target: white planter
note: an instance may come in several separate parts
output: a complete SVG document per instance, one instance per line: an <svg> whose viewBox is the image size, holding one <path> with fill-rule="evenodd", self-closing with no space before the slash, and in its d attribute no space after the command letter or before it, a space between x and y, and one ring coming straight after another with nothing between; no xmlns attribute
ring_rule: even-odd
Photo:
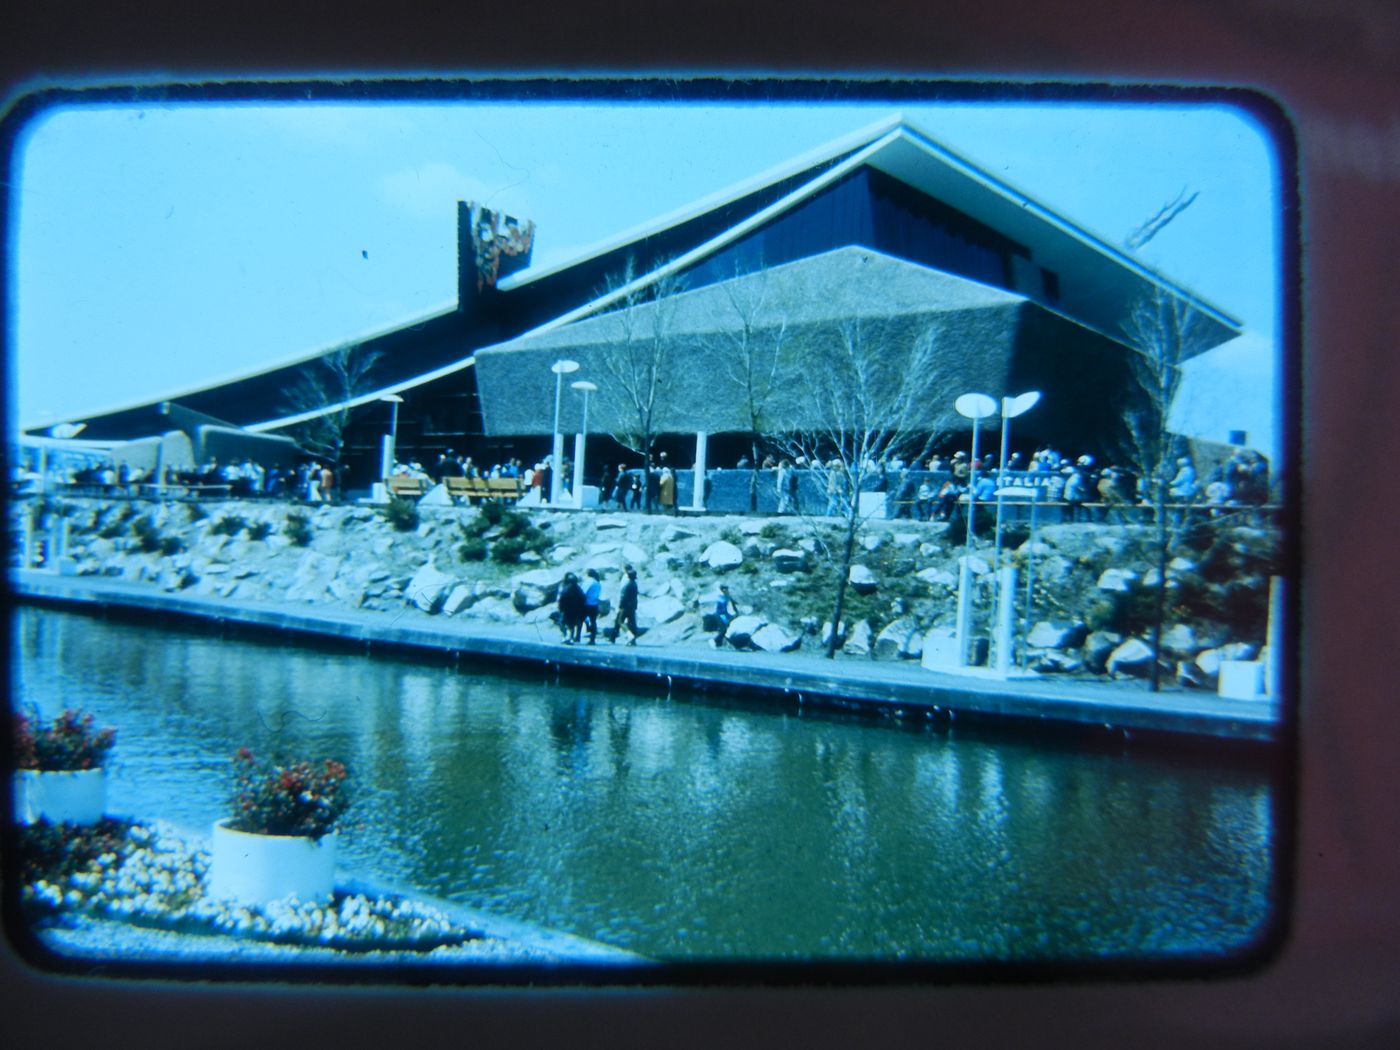
<svg viewBox="0 0 1400 1050"><path fill-rule="evenodd" d="M44 818L52 823L91 825L101 820L105 812L107 781L105 768L91 770L69 771L49 771L21 770L16 773L14 784L16 821L29 826Z"/></svg>
<svg viewBox="0 0 1400 1050"><path fill-rule="evenodd" d="M225 820L214 824L208 892L211 897L253 905L294 897L307 901L330 900L334 887L336 832L315 840L305 837L261 835L229 829Z"/></svg>
<svg viewBox="0 0 1400 1050"><path fill-rule="evenodd" d="M1264 664L1260 661L1223 660L1220 664L1218 682L1218 695L1222 697L1247 700L1260 699L1265 696L1264 681Z"/></svg>

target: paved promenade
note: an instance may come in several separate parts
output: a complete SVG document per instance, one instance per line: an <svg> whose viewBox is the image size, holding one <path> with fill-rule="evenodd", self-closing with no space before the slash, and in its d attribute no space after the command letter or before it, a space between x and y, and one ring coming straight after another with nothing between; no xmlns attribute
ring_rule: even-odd
<svg viewBox="0 0 1400 1050"><path fill-rule="evenodd" d="M1007 681L985 673L954 674L929 671L913 663L838 656L834 661L809 651L778 654L713 649L704 643L616 645L563 646L552 625L493 625L428 615L410 607L395 613L286 602L253 602L189 596L105 577L66 577L35 570L11 570L10 583L15 597L95 611L111 608L145 610L296 636L336 639L370 648L423 649L456 654L464 665L474 658L528 665L545 665L647 681L673 688L717 689L793 705L840 705L914 718L960 718L1012 720L1020 725L1049 724L1111 727L1115 731L1260 743L1280 741L1285 727L1279 704L1273 700L1233 700L1172 685L1153 695L1144 683L1098 681L1052 676Z"/></svg>

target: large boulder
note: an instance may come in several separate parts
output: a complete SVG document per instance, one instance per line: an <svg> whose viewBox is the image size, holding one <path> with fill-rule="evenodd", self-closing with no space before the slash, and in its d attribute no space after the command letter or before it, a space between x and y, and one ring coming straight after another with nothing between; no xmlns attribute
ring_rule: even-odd
<svg viewBox="0 0 1400 1050"><path fill-rule="evenodd" d="M553 600L564 577L566 571L562 568L551 567L534 569L518 574L513 579L514 587L529 586L540 588Z"/></svg>
<svg viewBox="0 0 1400 1050"><path fill-rule="evenodd" d="M684 615L665 623L660 623L649 629L645 629L638 641L638 646L649 646L670 645L684 642L695 636L700 629L697 619L693 616Z"/></svg>
<svg viewBox="0 0 1400 1050"><path fill-rule="evenodd" d="M820 631L821 647L824 651L831 643L833 631L833 625L829 620L822 624ZM847 632L846 625L843 621L835 632L838 649L844 644Z"/></svg>
<svg viewBox="0 0 1400 1050"><path fill-rule="evenodd" d="M867 655L871 652L872 638L872 629L868 621L861 620L852 627L846 638L843 649L847 654L859 656Z"/></svg>
<svg viewBox="0 0 1400 1050"><path fill-rule="evenodd" d="M1190 658L1200 651L1202 647L1192 627L1187 624L1179 623L1174 625L1162 635L1161 644L1164 653L1179 658Z"/></svg>
<svg viewBox="0 0 1400 1050"><path fill-rule="evenodd" d="M958 582L955 574L944 569L936 567L929 567L918 571L915 575L917 579L931 586L956 587Z"/></svg>
<svg viewBox="0 0 1400 1050"><path fill-rule="evenodd" d="M772 552L772 564L775 571L782 573L790 573L799 572L805 569L807 565L807 558L805 552L788 548L780 548Z"/></svg>
<svg viewBox="0 0 1400 1050"><path fill-rule="evenodd" d="M1218 675L1221 662L1225 660L1237 661L1241 660L1245 661L1254 659L1258 651L1256 647L1248 643L1238 642L1224 645L1217 648L1204 650L1197 655L1194 662L1200 671L1212 678Z"/></svg>
<svg viewBox="0 0 1400 1050"><path fill-rule="evenodd" d="M512 605L518 613L524 614L532 610L552 603L550 596L542 588L530 585L521 585L514 590L511 596Z"/></svg>
<svg viewBox="0 0 1400 1050"><path fill-rule="evenodd" d="M1073 673L1079 671L1083 666L1083 661L1069 653L1056 650L1029 651L1027 659L1028 664L1032 670L1042 673Z"/></svg>
<svg viewBox="0 0 1400 1050"><path fill-rule="evenodd" d="M1087 628L1082 624L1068 624L1039 621L1031 631L1026 640L1027 647L1037 649L1056 649L1061 650L1077 648L1084 643L1088 633Z"/></svg>
<svg viewBox="0 0 1400 1050"><path fill-rule="evenodd" d="M659 625L669 623L681 617L685 611L685 605L673 596L667 594L652 598L648 598L638 602L637 621L639 627L646 630L652 629Z"/></svg>
<svg viewBox="0 0 1400 1050"><path fill-rule="evenodd" d="M324 597L331 582L336 578L342 564L343 558L323 554L313 551L306 551L300 561L285 594L287 599L293 601L318 601Z"/></svg>
<svg viewBox="0 0 1400 1050"><path fill-rule="evenodd" d="M1085 640L1082 651L1085 666L1094 673L1105 673L1110 655L1123 641L1123 636L1115 632L1096 631L1090 634Z"/></svg>
<svg viewBox="0 0 1400 1050"><path fill-rule="evenodd" d="M496 597L489 597L477 601L470 608L470 613L473 618L492 622L511 623L518 622L519 616L512 604L508 599Z"/></svg>
<svg viewBox="0 0 1400 1050"><path fill-rule="evenodd" d="M669 544L696 537L695 531L685 525L671 524L666 527L661 536L661 542Z"/></svg>
<svg viewBox="0 0 1400 1050"><path fill-rule="evenodd" d="M749 639L755 648L768 652L784 652L799 648L801 637L777 625L769 623L753 632Z"/></svg>
<svg viewBox="0 0 1400 1050"><path fill-rule="evenodd" d="M1097 582L1098 589L1111 592L1124 593L1130 590L1132 585L1137 579L1137 574L1131 570L1116 568L1108 568L1102 573Z"/></svg>
<svg viewBox="0 0 1400 1050"><path fill-rule="evenodd" d="M626 562L635 566L639 566L647 562L650 556L639 546L630 542L626 542L621 545L619 553Z"/></svg>
<svg viewBox="0 0 1400 1050"><path fill-rule="evenodd" d="M713 542L707 547L701 556L701 560L712 569L723 571L737 567L743 563L744 557L739 548L733 544L722 540Z"/></svg>
<svg viewBox="0 0 1400 1050"><path fill-rule="evenodd" d="M751 615L742 615L734 619L730 624L725 637L727 642L737 648L748 648L752 643L752 635L765 626L766 622L762 617Z"/></svg>
<svg viewBox="0 0 1400 1050"><path fill-rule="evenodd" d="M1150 674L1155 655L1151 647L1139 639L1129 638L1113 650L1106 663L1106 669L1110 675L1126 675L1141 677Z"/></svg>
<svg viewBox="0 0 1400 1050"><path fill-rule="evenodd" d="M916 626L911 620L901 617L887 624L876 636L873 647L876 659L895 659L908 654L910 638L916 634Z"/></svg>
<svg viewBox="0 0 1400 1050"><path fill-rule="evenodd" d="M457 582L456 578L438 569L430 560L420 568L410 579L405 593L408 600L425 612L433 613L439 610L449 591Z"/></svg>
<svg viewBox="0 0 1400 1050"><path fill-rule="evenodd" d="M850 584L858 593L867 595L872 593L878 588L878 580L874 573L869 567L859 564L853 564L850 568L848 577Z"/></svg>
<svg viewBox="0 0 1400 1050"><path fill-rule="evenodd" d="M462 583L454 588L443 602L442 612L447 615L454 615L471 605L474 600L474 592L471 586Z"/></svg>

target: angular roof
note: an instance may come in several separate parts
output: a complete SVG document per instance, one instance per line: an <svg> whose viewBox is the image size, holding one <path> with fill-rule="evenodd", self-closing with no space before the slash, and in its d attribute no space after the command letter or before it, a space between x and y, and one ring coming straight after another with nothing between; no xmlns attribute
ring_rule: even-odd
<svg viewBox="0 0 1400 1050"><path fill-rule="evenodd" d="M971 163L896 116L767 172L589 249L570 260L544 268L522 270L501 283L503 291L522 289L573 267L650 242L703 215L790 179L796 185L780 198L639 277L631 287L615 289L549 321L543 328L569 323L617 301L626 293L692 267L809 199L861 167L873 168L942 202L1031 250L1033 262L1061 275L1059 311L1117 340L1126 340L1122 327L1127 305L1159 287L1197 312L1209 347L1239 335L1242 322L1007 183Z"/></svg>
<svg viewBox="0 0 1400 1050"><path fill-rule="evenodd" d="M908 355L919 338L933 338L942 366L938 377L928 377L929 426L946 425L952 401L941 396L948 383L970 384L966 389L1002 389L1016 356L1025 309L1042 310L1027 298L863 248L847 247L654 301L529 334L476 352L475 362L486 432L491 435L546 434L553 428L555 380L548 366L561 355L577 359L583 367L568 378L593 380L603 387L594 402L590 430L609 431L608 364L627 345L629 330L644 344L659 319L667 342L666 392L658 403L657 432L742 431L740 377L731 363L737 348L731 334L746 324L763 354L781 329L786 346L798 351L780 363L769 408L794 428L810 424L802 372L820 367L844 322L858 322L883 356ZM567 431L580 427L579 398L571 393L561 404L561 427Z"/></svg>
<svg viewBox="0 0 1400 1050"><path fill-rule="evenodd" d="M286 392L298 369L325 353L178 394L180 402L256 430L266 430L422 385L472 365L474 349L518 333L539 334L607 310L628 294L704 262L758 229L801 206L864 166L876 170L945 204L1029 250L1030 262L1058 274L1059 296L1052 308L1075 322L1123 343L1128 341L1120 327L1128 304L1159 287L1194 310L1206 335L1203 349L1239 335L1239 321L939 144L896 115L594 247L562 264L520 271L500 281L491 309L480 315L465 310L438 312L400 328L351 344L384 351L362 393L319 409L290 406ZM88 418L94 432L113 437L138 437L165 397ZM603 278L635 254L640 274L630 285L599 294ZM982 285L987 292L1011 295Z"/></svg>

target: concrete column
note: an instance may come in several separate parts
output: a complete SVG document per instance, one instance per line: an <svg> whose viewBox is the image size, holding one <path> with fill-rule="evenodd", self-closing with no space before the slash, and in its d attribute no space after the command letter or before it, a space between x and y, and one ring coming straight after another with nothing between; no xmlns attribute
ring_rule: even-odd
<svg viewBox="0 0 1400 1050"><path fill-rule="evenodd" d="M1013 565L1006 565L999 572L998 616L995 642L996 652L996 670L1003 676L1011 671L1014 642L1014 633L1017 571Z"/></svg>
<svg viewBox="0 0 1400 1050"><path fill-rule="evenodd" d="M958 647L960 666L969 666L971 655L972 583L972 574L968 556L959 558L959 579L956 610L955 631Z"/></svg>
<svg viewBox="0 0 1400 1050"><path fill-rule="evenodd" d="M386 433L382 438L381 456L380 483L391 475L394 463L395 450L393 438Z"/></svg>
<svg viewBox="0 0 1400 1050"><path fill-rule="evenodd" d="M58 572L59 560L62 555L62 540L61 521L56 515L50 519L45 554L44 570Z"/></svg>
<svg viewBox="0 0 1400 1050"><path fill-rule="evenodd" d="M33 567L35 559L35 531L33 519L27 510L23 515L23 568L28 569Z"/></svg>
<svg viewBox="0 0 1400 1050"><path fill-rule="evenodd" d="M1271 579L1267 634L1267 659L1265 667L1265 694L1272 699L1280 699L1280 676L1283 651L1284 578L1275 575Z"/></svg>
<svg viewBox="0 0 1400 1050"><path fill-rule="evenodd" d="M554 504L558 503L562 480L561 476L563 449L563 435L558 432L554 432L553 439L550 480L550 489L548 495L549 503Z"/></svg>
<svg viewBox="0 0 1400 1050"><path fill-rule="evenodd" d="M574 464L572 484L572 498L573 506L577 509L582 509L584 496L584 479L585 435L580 433L575 435L574 450Z"/></svg>
<svg viewBox="0 0 1400 1050"><path fill-rule="evenodd" d="M707 467L707 432L697 430L696 437L696 447L694 472L695 476L692 497L692 510L701 511L705 510L704 491L704 484Z"/></svg>

